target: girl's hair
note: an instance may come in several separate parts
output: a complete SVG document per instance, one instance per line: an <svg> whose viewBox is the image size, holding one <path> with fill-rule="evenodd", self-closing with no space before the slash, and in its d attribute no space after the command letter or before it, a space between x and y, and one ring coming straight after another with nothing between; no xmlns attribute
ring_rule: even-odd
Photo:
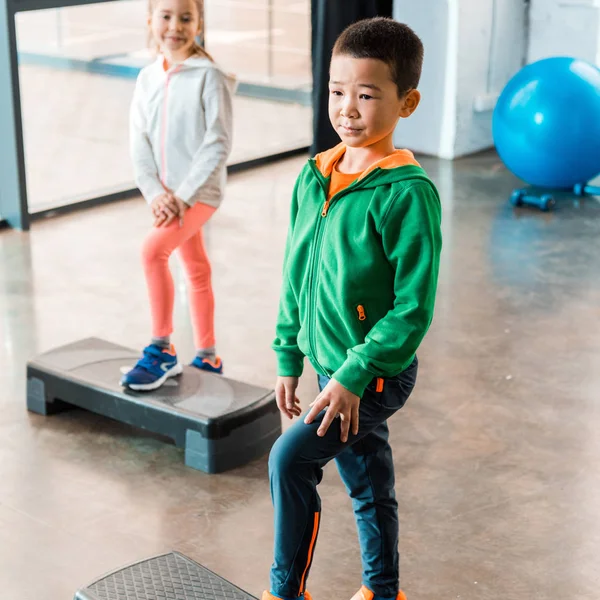
<svg viewBox="0 0 600 600"><path fill-rule="evenodd" d="M204 49L202 45L195 41L192 48L193 54L199 56L207 58L213 62L215 61L212 56ZM204 5L204 0L193 0L197 10L200 21L203 23ZM150 25L148 35L148 43L150 48L155 51L158 50L156 42L154 39ZM148 13L151 20L153 12L154 11L158 0L148 0Z"/></svg>

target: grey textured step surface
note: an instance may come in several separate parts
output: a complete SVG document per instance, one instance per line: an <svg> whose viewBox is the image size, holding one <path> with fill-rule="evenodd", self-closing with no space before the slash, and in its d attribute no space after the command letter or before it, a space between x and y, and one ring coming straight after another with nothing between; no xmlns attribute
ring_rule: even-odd
<svg viewBox="0 0 600 600"><path fill-rule="evenodd" d="M188 466L211 473L221 472L244 464L267 453L281 432L281 421L272 390L232 380L225 377L186 366L182 375L169 380L160 388L151 392L136 392L122 388L119 383L122 368L134 365L141 353L97 338L89 338L47 352L30 361L27 366L27 406L30 411L45 415L55 414L75 406L171 438L177 446L185 448L185 461Z"/></svg>
<svg viewBox="0 0 600 600"><path fill-rule="evenodd" d="M147 559L120 569L102 577L76 593L73 600L256 600L255 598L219 576L180 553L173 552Z"/></svg>

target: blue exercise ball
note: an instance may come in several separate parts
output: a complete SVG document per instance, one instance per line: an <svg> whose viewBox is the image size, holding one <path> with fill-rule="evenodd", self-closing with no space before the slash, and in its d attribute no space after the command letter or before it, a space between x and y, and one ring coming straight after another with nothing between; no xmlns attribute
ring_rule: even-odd
<svg viewBox="0 0 600 600"><path fill-rule="evenodd" d="M600 172L600 70L587 62L573 58L557 57L542 60L526 66L511 79L501 94L493 115L493 136L497 151L509 170L529 184L547 188L568 189L579 183L586 183Z"/></svg>

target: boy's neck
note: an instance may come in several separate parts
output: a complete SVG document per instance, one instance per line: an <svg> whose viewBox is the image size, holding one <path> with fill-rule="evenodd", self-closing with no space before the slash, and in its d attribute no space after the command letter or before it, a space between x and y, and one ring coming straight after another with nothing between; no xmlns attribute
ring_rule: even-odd
<svg viewBox="0 0 600 600"><path fill-rule="evenodd" d="M364 172L375 163L393 154L396 150L393 143L392 135L390 135L374 144L362 147L354 147L346 146L346 150L337 165L339 172L348 174Z"/></svg>

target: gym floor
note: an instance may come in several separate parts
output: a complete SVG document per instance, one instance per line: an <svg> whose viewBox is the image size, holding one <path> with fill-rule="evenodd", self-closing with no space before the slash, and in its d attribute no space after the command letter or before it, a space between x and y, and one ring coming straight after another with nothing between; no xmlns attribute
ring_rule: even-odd
<svg viewBox="0 0 600 600"><path fill-rule="evenodd" d="M600 435L600 261L600 204L591 198L578 207L566 199L553 214L509 207L506 199L516 183L491 152L459 161L421 160L440 189L444 207L444 248L435 321L420 353L420 377L413 397L391 423L401 521L402 583L409 598L479 600L597 600L600 575ZM177 549L256 596L267 586L272 550L272 527L266 457L227 474L211 476L184 467L182 451L162 439L78 410L45 419L25 410L25 362L36 353L91 335L140 349L148 340L148 311L138 254L150 221L145 203L137 199L35 223L31 232L0 231L0 585L2 599L70 599L76 589L105 572L156 553ZM206 230L217 302L217 333L228 376L269 387L275 379L275 365L271 349L291 188L304 159L297 158L230 177L225 203ZM315 598L349 599L360 584L360 561L350 503L333 464L322 482L323 522L309 585ZM190 359L193 349L181 271L174 261L178 292L175 342L182 360ZM316 380L308 368L299 392L305 408L317 393Z"/></svg>

